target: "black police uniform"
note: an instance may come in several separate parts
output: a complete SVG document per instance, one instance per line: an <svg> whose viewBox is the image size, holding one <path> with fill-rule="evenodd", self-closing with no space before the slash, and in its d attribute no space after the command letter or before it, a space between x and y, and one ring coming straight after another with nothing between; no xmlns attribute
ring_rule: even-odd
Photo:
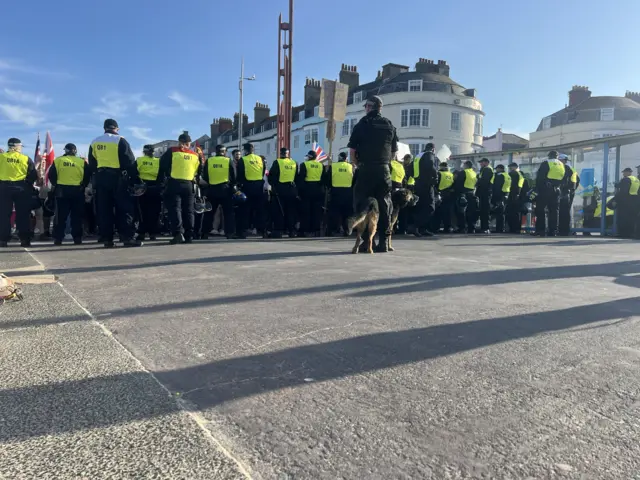
<svg viewBox="0 0 640 480"><path fill-rule="evenodd" d="M495 229L496 233L505 233L506 213L506 205L509 192L504 192L503 188L507 180L506 178L508 174L505 172L496 172L492 190L492 204L494 208L494 214L496 222L496 227Z"/></svg>
<svg viewBox="0 0 640 480"><path fill-rule="evenodd" d="M576 182L572 181L574 170L567 165L566 167L570 172L571 174L562 188L559 204L558 234L561 236L569 236L571 228L571 211L576 191L580 183L580 176L576 174Z"/></svg>
<svg viewBox="0 0 640 480"><path fill-rule="evenodd" d="M256 229L258 233L264 234L265 230L265 208L266 206L264 192L264 175L266 171L266 164L262 160L262 175L260 179L251 180L247 180L245 164L246 155L237 162L236 180L239 187L246 196L246 201L238 206L236 210L236 220L238 237L242 238L246 238L246 232L252 225Z"/></svg>
<svg viewBox="0 0 640 480"><path fill-rule="evenodd" d="M568 181L572 173L568 166L564 165L564 176L560 179L552 179L548 178L550 171L549 160L543 162L538 170L536 178L536 187L537 191L535 212L536 218L534 234L540 236L549 235L555 237L558 233L559 205L560 193ZM546 217L544 212L548 212L548 223Z"/></svg>
<svg viewBox="0 0 640 480"><path fill-rule="evenodd" d="M437 189L438 183L437 160L433 151L425 151L418 162L418 170L419 174L415 180L415 192L420 199L417 205L416 221L417 235L424 233L430 233L428 229L433 227L433 218L435 211L435 193Z"/></svg>
<svg viewBox="0 0 640 480"><path fill-rule="evenodd" d="M520 178L522 173L516 170L508 172L511 179L511 187L507 198L506 213L506 219L508 228L510 233L520 233L522 226L522 208L524 204L522 197L524 195L528 192L528 181L523 176L523 186L519 187Z"/></svg>
<svg viewBox="0 0 640 480"><path fill-rule="evenodd" d="M379 111L373 110L360 120L353 130L347 147L356 150L358 170L354 188L354 208L357 213L367 208L367 198L372 197L377 200L380 212L378 225L379 237L381 244L387 241L391 234L389 226L392 209L390 163L392 157L398 150L398 140L396 130L391 121L381 115Z"/></svg>
<svg viewBox="0 0 640 480"><path fill-rule="evenodd" d="M437 232L442 225L444 233L449 233L451 230L451 226L455 202L454 183L447 187L443 187L442 175L448 173L448 169L446 172L438 171L438 190L440 195L441 201L436 210L434 226L435 225L434 231ZM420 202L422 199L420 196Z"/></svg>
<svg viewBox="0 0 640 480"><path fill-rule="evenodd" d="M19 237L23 246L28 246L31 238L30 218L32 185L37 179L37 174L33 160L27 157L27 170L25 178L21 179L15 179L12 177L0 178L0 241L4 245L11 240L11 217L14 204L16 216L15 219ZM11 150L0 155L0 161L9 162L10 160L7 154L11 153Z"/></svg>
<svg viewBox="0 0 640 480"><path fill-rule="evenodd" d="M328 230L329 237L338 232L338 226L341 225L345 235L348 230L347 224L349 216L353 214L353 184L354 178L352 174L351 178L351 182L350 186L337 186L333 184L333 168L339 169L343 165L349 165L344 158L335 163L330 165L324 174L323 182L330 192L330 196L328 218Z"/></svg>
<svg viewBox="0 0 640 480"><path fill-rule="evenodd" d="M319 178L311 180L309 177L307 165L303 162L299 166L296 182L299 192L301 203L300 232L304 234L320 234L323 217L323 209L325 198L325 192L321 173ZM323 165L315 160L309 160L318 164L323 169Z"/></svg>
<svg viewBox="0 0 640 480"><path fill-rule="evenodd" d="M160 226L160 217L162 210L162 196L163 186L158 180L157 172L153 176L153 170L148 172L144 170L146 178L140 178L145 183L147 188L144 194L138 198L138 203L140 210L140 220L138 228L139 239L143 239L147 233L152 240L159 234ZM156 161L159 169L159 159L147 156L138 158L136 162L139 172L147 166L152 166ZM137 163L142 161L143 165ZM144 165L146 163L150 165Z"/></svg>
<svg viewBox="0 0 640 480"><path fill-rule="evenodd" d="M221 183L211 183L217 181L210 178L209 165L217 157L212 157L208 159L203 168L202 175L203 180L209 184L206 190L206 196L212 207L212 212L204 212L201 238L206 239L213 228L214 217L217 210L221 205L224 221L224 229L227 238L233 238L235 230L235 216L232 203L233 187L236 182L236 178L233 160L229 159L227 169L226 180Z"/></svg>
<svg viewBox="0 0 640 480"><path fill-rule="evenodd" d="M456 210L458 233L474 233L478 215L478 199L475 194L475 188L465 187L466 177L465 169L455 172L454 179L454 190L456 198ZM465 208L460 207L460 199L462 196L466 202Z"/></svg>
<svg viewBox="0 0 640 480"><path fill-rule="evenodd" d="M614 198L616 203L616 225L617 235L622 238L633 238L635 233L635 225L639 209L639 198L637 190L632 193L632 181L630 177L623 177L619 183L617 191ZM602 215L606 213L605 205L602 209Z"/></svg>
<svg viewBox="0 0 640 480"><path fill-rule="evenodd" d="M270 202L271 214L273 225L273 238L281 237L286 232L290 238L296 237L295 225L296 221L298 204L297 200L298 194L295 179L297 172L297 165L290 166L296 168L296 172L293 177L292 181L282 181L285 177L276 158L269 170L268 180L271 187L271 193L272 197Z"/></svg>
<svg viewBox="0 0 640 480"><path fill-rule="evenodd" d="M478 198L479 208L480 228L482 232L489 230L489 224L491 209L492 186L492 182L494 174L493 169L489 166L481 168L478 178L476 190L476 197Z"/></svg>

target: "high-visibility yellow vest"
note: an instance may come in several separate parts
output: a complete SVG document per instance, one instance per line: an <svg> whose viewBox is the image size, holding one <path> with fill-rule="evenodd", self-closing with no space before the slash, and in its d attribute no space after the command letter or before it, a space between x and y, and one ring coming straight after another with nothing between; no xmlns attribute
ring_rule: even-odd
<svg viewBox="0 0 640 480"><path fill-rule="evenodd" d="M573 167L569 167L571 170L572 174L570 178L570 180L573 184L577 183L578 176L577 172Z"/></svg>
<svg viewBox="0 0 640 480"><path fill-rule="evenodd" d="M245 170L245 179L248 181L259 181L263 180L264 174L264 166L263 161L261 157L255 154L250 154L243 157L242 158Z"/></svg>
<svg viewBox="0 0 640 480"><path fill-rule="evenodd" d="M281 183L293 183L295 179L295 175L297 170L297 163L290 158L278 158L277 161L279 168L279 177L278 181Z"/></svg>
<svg viewBox="0 0 640 480"><path fill-rule="evenodd" d="M627 177L631 180L631 185L629 189L629 194L633 196L637 196L640 188L640 181L637 177L633 176L629 176L631 177Z"/></svg>
<svg viewBox="0 0 640 480"><path fill-rule="evenodd" d="M350 163L344 162L335 163L331 166L332 174L332 187L339 188L348 188L352 186L353 178L353 167Z"/></svg>
<svg viewBox="0 0 640 480"><path fill-rule="evenodd" d="M81 158L73 156L62 156L55 159L54 163L57 174L57 185L78 186L82 184L84 178L85 160Z"/></svg>
<svg viewBox="0 0 640 480"><path fill-rule="evenodd" d="M320 162L313 160L304 161L304 165L306 166L306 173L305 182L320 182L323 170L323 166Z"/></svg>
<svg viewBox="0 0 640 480"><path fill-rule="evenodd" d="M408 182L407 180L407 185L409 186L413 186L415 185L415 181L414 177L409 177Z"/></svg>
<svg viewBox="0 0 640 480"><path fill-rule="evenodd" d="M152 156L144 156L136 159L136 164L139 176L141 180L146 181L156 181L158 175L160 163L160 159Z"/></svg>
<svg viewBox="0 0 640 480"><path fill-rule="evenodd" d="M494 175L501 175L504 179L504 183L503 183L501 191L504 193L509 193L511 188L511 182L512 184L511 177L505 172L499 172Z"/></svg>
<svg viewBox="0 0 640 480"><path fill-rule="evenodd" d="M602 201L597 204L596 210L594 212L594 217L599 218L597 217L601 217L602 213ZM610 216L614 215L614 211L612 209L606 208L606 216ZM615 197L612 196L607 198L607 203Z"/></svg>
<svg viewBox="0 0 640 480"><path fill-rule="evenodd" d="M551 180L558 180L558 181L563 179L565 174L565 165L560 161L556 159L551 161L551 158L548 162L549 167L549 171L546 177Z"/></svg>
<svg viewBox="0 0 640 480"><path fill-rule="evenodd" d="M454 181L454 175L450 171L446 170L439 171L440 175L440 181L438 187L439 191L444 191L448 189L453 185Z"/></svg>
<svg viewBox="0 0 640 480"><path fill-rule="evenodd" d="M0 181L9 181L13 182L20 181L24 181L26 178L28 170L29 160L28 156L16 151L8 151L10 152L0 153Z"/></svg>
<svg viewBox="0 0 640 480"><path fill-rule="evenodd" d="M118 152L119 142L122 137L116 134L107 133L97 138L92 142L91 147L93 155L97 161L97 168L106 168L121 169Z"/></svg>
<svg viewBox="0 0 640 480"><path fill-rule="evenodd" d="M180 150L172 152L172 162L170 175L173 180L193 181L200 165L200 160L198 155L191 151L181 151Z"/></svg>
<svg viewBox="0 0 640 480"><path fill-rule="evenodd" d="M405 175L405 170L403 164L396 160L392 160L390 165L391 167L391 178L392 182L398 183L402 183L404 179Z"/></svg>
<svg viewBox="0 0 640 480"><path fill-rule="evenodd" d="M525 178L523 174L518 170L516 172L518 175L518 188L520 188L521 189L524 185Z"/></svg>
<svg viewBox="0 0 640 480"><path fill-rule="evenodd" d="M477 175L475 171L471 168L467 168L465 169L464 170L465 177L464 188L470 190L471 190L475 189L477 181Z"/></svg>
<svg viewBox="0 0 640 480"><path fill-rule="evenodd" d="M211 185L219 185L229 182L229 172L230 158L223 156L215 156L207 159L208 179L208 183Z"/></svg>
<svg viewBox="0 0 640 480"><path fill-rule="evenodd" d="M413 163L413 178L415 179L419 178L420 171L419 170L419 164L421 157L416 157Z"/></svg>

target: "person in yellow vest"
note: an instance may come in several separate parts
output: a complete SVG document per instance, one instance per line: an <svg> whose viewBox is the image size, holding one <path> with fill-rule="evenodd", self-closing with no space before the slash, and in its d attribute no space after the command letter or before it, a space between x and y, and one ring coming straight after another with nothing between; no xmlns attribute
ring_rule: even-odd
<svg viewBox="0 0 640 480"><path fill-rule="evenodd" d="M558 152L554 150L549 152L548 159L541 164L538 170L536 180L536 187L538 194L536 198L536 205L535 210L536 220L534 236L558 236L559 204L560 192L566 185L572 174L571 170L558 159ZM548 212L548 223L546 217L545 212Z"/></svg>
<svg viewBox="0 0 640 480"><path fill-rule="evenodd" d="M481 158L480 163L481 168L478 175L476 189L476 197L478 198L479 206L480 231L485 234L490 234L489 223L491 211L491 198L493 190L494 172L487 158Z"/></svg>
<svg viewBox="0 0 640 480"><path fill-rule="evenodd" d="M266 169L266 165L260 156L254 153L255 150L253 144L247 143L243 145L244 155L237 165L237 182L240 189L246 196L246 201L239 205L236 212L236 220L237 224L238 238L246 238L246 232L253 226L259 234L266 237L265 224L265 215L264 180Z"/></svg>
<svg viewBox="0 0 640 480"><path fill-rule="evenodd" d="M209 185L206 191L206 196L212 207L212 211L204 214L202 234L201 238L206 240L213 227L213 223L215 213L221 205L224 221L224 229L227 239L234 239L235 225L235 220L232 202L233 188L236 182L235 170L232 159L226 156L226 147L223 145L217 145L215 151L215 156L208 158L203 170L202 175L203 180Z"/></svg>
<svg viewBox="0 0 640 480"><path fill-rule="evenodd" d="M522 198L523 194L529 191L528 182L520 170L517 163L513 162L508 165L511 182L506 208L506 219L508 227L510 233L520 233L522 226L522 207L523 203Z"/></svg>
<svg viewBox="0 0 640 480"><path fill-rule="evenodd" d="M138 231L138 240L143 241L148 233L150 240L156 240L159 230L159 222L162 206L162 187L158 180L158 175L160 164L160 159L154 156L154 149L152 145L144 145L143 150L143 156L136 159L136 164L140 180L147 186L146 192L138 198L141 216Z"/></svg>
<svg viewBox="0 0 640 480"><path fill-rule="evenodd" d="M166 185L164 199L168 214L172 238L169 244L192 243L194 235L195 213L194 207L195 197L194 186L201 173L202 165L198 154L190 148L191 144L191 138L186 132L178 136L178 146L170 148L161 156L158 177L158 181L166 181Z"/></svg>
<svg viewBox="0 0 640 480"><path fill-rule="evenodd" d="M493 210L496 222L496 233L505 233L506 209L506 205L511 187L511 177L505 171L504 165L500 164L495 167L495 172L492 193L492 202Z"/></svg>
<svg viewBox="0 0 640 480"><path fill-rule="evenodd" d="M317 156L316 151L310 150L307 154L304 162L300 164L296 184L298 186L301 200L300 236L320 236L320 232L323 215L323 208L325 192L323 186L322 179L324 168L323 164L316 160Z"/></svg>
<svg viewBox="0 0 640 480"><path fill-rule="evenodd" d="M403 187L404 183L405 183L406 173L403 163L393 158L390 163L391 174L392 186L392 191Z"/></svg>
<svg viewBox="0 0 640 480"><path fill-rule="evenodd" d="M571 233L571 211L576 191L580 184L580 178L576 170L572 167L568 165L568 156L564 154L559 154L558 158L566 167L570 171L570 175L562 189L559 204L558 236L569 236Z"/></svg>
<svg viewBox="0 0 640 480"><path fill-rule="evenodd" d="M442 225L444 233L452 233L451 222L452 224L453 209L455 204L454 183L454 174L449 170L449 166L447 162L440 162L438 174L438 189L441 200L439 204L436 208L434 231L437 233Z"/></svg>
<svg viewBox="0 0 640 480"><path fill-rule="evenodd" d="M6 247L11 238L11 220L12 212L15 205L15 221L22 247L29 247L31 239L30 217L32 184L37 180L37 174L33 160L26 155L22 154L22 142L16 138L9 138L7 152L0 153L0 247Z"/></svg>
<svg viewBox="0 0 640 480"><path fill-rule="evenodd" d="M478 200L475 194L475 190L477 181L477 175L474 169L472 161L465 161L462 170L458 171L454 176L454 191L456 196L457 228L456 233L475 233L475 226L478 216Z"/></svg>
<svg viewBox="0 0 640 480"><path fill-rule="evenodd" d="M269 170L268 181L271 187L272 198L270 203L273 226L272 238L282 238L283 233L287 232L290 239L296 236L295 228L297 209L297 190L295 181L298 167L297 163L289 157L289 149L285 147L281 148L279 157L274 161Z"/></svg>
<svg viewBox="0 0 640 480"><path fill-rule="evenodd" d="M84 208L85 201L84 190L90 180L90 172L86 165L85 159L77 157L77 149L74 144L70 143L64 146L64 155L55 159L49 170L48 177L51 184L54 188L55 206L55 218L53 230L54 245L61 245L65 235L65 229L68 217L70 216L71 230L74 244L82 244Z"/></svg>
<svg viewBox="0 0 640 480"><path fill-rule="evenodd" d="M347 162L347 152L341 152L338 157L338 162L331 164L325 172L324 183L330 192L330 197L328 217L328 236L332 236L338 232L338 227L342 225L343 235L347 236L348 227L347 222L353 211L353 194L354 172L353 165Z"/></svg>
<svg viewBox="0 0 640 480"><path fill-rule="evenodd" d="M413 224L415 211L417 210L417 206L411 207L408 206L400 210L397 223L397 230L396 235L405 235L409 229ZM403 184L403 187L413 191L415 190L415 180L413 176L414 172L413 163L413 158L410 154L406 154L403 158L403 164L405 172L405 176Z"/></svg>
<svg viewBox="0 0 640 480"><path fill-rule="evenodd" d="M119 234L124 246L129 247L137 247L143 244L135 238L135 204L127 189L131 180L137 178L138 174L134 155L128 142L119 133L118 123L113 119L107 119L104 123L104 134L93 140L89 148L88 161L90 173L94 175L93 185L96 191L96 212L99 226L100 240L106 248L112 248L114 244L114 221L117 225Z"/></svg>
<svg viewBox="0 0 640 480"><path fill-rule="evenodd" d="M633 171L630 167L623 170L623 177L619 183L614 199L616 207L616 223L617 235L623 238L633 238L635 233L635 226L639 211L639 199L640 181L637 177L633 176Z"/></svg>

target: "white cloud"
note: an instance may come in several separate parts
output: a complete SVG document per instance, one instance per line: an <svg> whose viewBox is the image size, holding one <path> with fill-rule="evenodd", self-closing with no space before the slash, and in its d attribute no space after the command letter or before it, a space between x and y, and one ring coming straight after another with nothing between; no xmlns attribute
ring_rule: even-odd
<svg viewBox="0 0 640 480"><path fill-rule="evenodd" d="M149 136L151 132L151 128L133 126L128 128L134 138L141 140L147 143L157 143L157 141Z"/></svg>
<svg viewBox="0 0 640 480"><path fill-rule="evenodd" d="M143 101L136 106L137 113L151 117L169 114L173 109L169 107L163 106Z"/></svg>
<svg viewBox="0 0 640 480"><path fill-rule="evenodd" d="M39 105L48 103L52 100L45 95L40 93L38 94L24 91L20 90L15 90L7 88L4 88L3 91L5 95L11 100L16 102L33 104L34 105Z"/></svg>
<svg viewBox="0 0 640 480"><path fill-rule="evenodd" d="M52 132L57 132L61 133L66 132L91 132L95 131L97 133L102 129L101 126L93 125L94 126L88 125L82 125L84 126L76 125L71 125L56 123L51 129Z"/></svg>
<svg viewBox="0 0 640 480"><path fill-rule="evenodd" d="M50 69L34 67L26 65L19 61L4 58L0 58L0 70L11 71L22 73L52 77L67 78L73 78L73 76L67 72L56 71Z"/></svg>
<svg viewBox="0 0 640 480"><path fill-rule="evenodd" d="M0 113L11 122L23 124L30 127L40 124L44 119L44 115L40 112L30 108L17 105L4 104L0 104Z"/></svg>
<svg viewBox="0 0 640 480"><path fill-rule="evenodd" d="M168 98L177 103L180 108L185 111L202 111L207 110L207 107L202 103L196 100L191 99L177 91L173 91L168 97Z"/></svg>
<svg viewBox="0 0 640 480"><path fill-rule="evenodd" d="M105 117L123 117L136 105L142 101L142 94L124 94L113 92L106 95L100 99L101 103L102 104L92 109L93 112Z"/></svg>

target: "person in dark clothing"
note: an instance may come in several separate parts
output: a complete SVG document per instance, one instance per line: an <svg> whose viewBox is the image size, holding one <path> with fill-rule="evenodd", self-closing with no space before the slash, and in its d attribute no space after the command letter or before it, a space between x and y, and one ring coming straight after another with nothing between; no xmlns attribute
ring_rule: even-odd
<svg viewBox="0 0 640 480"><path fill-rule="evenodd" d="M616 206L616 221L617 235L622 238L633 238L635 233L635 226L640 206L638 202L639 198L640 180L634 176L631 168L625 168L623 171L623 177L619 183L614 199Z"/></svg>
<svg viewBox="0 0 640 480"><path fill-rule="evenodd" d="M295 227L297 204L297 190L295 180L297 172L297 163L289 157L289 149L285 147L280 149L280 157L274 161L270 169L268 178L271 189L272 198L271 203L273 226L272 238L281 238L285 231L291 239L296 236Z"/></svg>
<svg viewBox="0 0 640 480"><path fill-rule="evenodd" d="M494 172L487 158L482 158L480 161L481 168L477 180L476 193L479 203L480 231L485 234L490 234L489 224L491 208L491 197L493 189L492 186L494 179Z"/></svg>
<svg viewBox="0 0 640 480"><path fill-rule="evenodd" d="M88 157L88 164L91 174L95 174L93 184L96 191L97 213L99 227L100 239L106 248L112 248L114 244L114 211L118 232L125 247L138 247L142 245L141 241L134 239L135 229L135 204L127 189L131 181L138 178L137 168L134 155L128 142L119 133L118 123L112 119L107 119L104 123L105 134L93 140L89 148Z"/></svg>
<svg viewBox="0 0 640 480"><path fill-rule="evenodd" d="M354 180L353 166L347 162L347 153L341 152L337 163L331 164L325 172L323 182L330 191L328 236L333 236L338 230L338 226L342 225L344 235L347 236L348 226L348 219L352 213L353 205L353 178Z"/></svg>
<svg viewBox="0 0 640 480"><path fill-rule="evenodd" d="M178 146L169 149L161 156L158 176L158 180L162 182L166 179L165 202L168 213L172 237L169 244L190 243L193 241L195 217L194 204L195 200L194 183L197 183L201 174L202 165L198 154L190 148L191 140L189 134L184 133L178 137Z"/></svg>
<svg viewBox="0 0 640 480"><path fill-rule="evenodd" d="M366 114L353 129L348 145L352 161L358 168L358 177L354 189L354 209L357 216L366 210L369 203L367 198L376 198L379 209L379 219L378 223L379 241L376 251L381 252L388 252L391 233L390 228L390 218L392 211L390 162L398 150L398 140L396 130L391 121L381 115L383 103L379 96L372 96L365 102L365 110ZM368 232L365 232L361 251L368 242ZM350 216L349 229L349 234L352 227L351 220L355 218Z"/></svg>
<svg viewBox="0 0 640 480"><path fill-rule="evenodd" d="M432 236L434 235L430 230L433 220L433 216L435 212L435 195L438 184L438 173L436 169L437 160L434 153L435 147L433 143L428 143L422 156L414 161L415 194L420 198L417 206L416 219L416 228L414 235L418 237L423 236Z"/></svg>
<svg viewBox="0 0 640 480"><path fill-rule="evenodd" d="M206 196L212 207L211 212L204 213L201 239L208 239L208 235L213 228L214 215L221 205L224 221L224 228L227 240L233 238L235 229L235 221L232 201L233 187L236 182L236 178L235 171L232 160L226 156L226 146L217 144L215 156L208 158L202 172L202 178L208 185L206 192Z"/></svg>
<svg viewBox="0 0 640 480"><path fill-rule="evenodd" d="M442 162L439 164L438 179L438 189L441 199L441 201L436 210L436 227L434 231L438 231L442 225L444 233L451 233L452 230L451 225L455 202L454 183L454 174L449 171L449 167L447 162Z"/></svg>
<svg viewBox="0 0 640 480"><path fill-rule="evenodd" d="M245 155L237 163L237 172L236 180L240 189L246 196L246 201L237 207L236 219L239 238L246 238L246 231L253 225L259 233L266 237L265 226L264 178L266 170L266 165L260 156L255 154L253 144L249 143L243 145Z"/></svg>
<svg viewBox="0 0 640 480"><path fill-rule="evenodd" d="M53 232L54 245L61 245L64 238L67 219L70 215L72 237L75 244L81 244L83 233L83 221L85 201L84 191L90 180L90 173L84 159L76 156L77 147L70 143L64 146L64 155L55 159L49 170L48 175L49 180L54 189L56 214Z"/></svg>
<svg viewBox="0 0 640 480"><path fill-rule="evenodd" d="M492 192L492 201L493 209L496 221L496 233L505 233L505 217L507 200L511 187L511 178L505 171L504 165L501 164L496 166Z"/></svg>
<svg viewBox="0 0 640 480"><path fill-rule="evenodd" d="M570 171L570 175L565 184L562 188L559 205L559 211L558 234L561 236L569 236L571 231L571 211L576 191L580 183L580 178L575 169L567 165L568 159L567 155L561 154L557 157L565 166Z"/></svg>
<svg viewBox="0 0 640 480"><path fill-rule="evenodd" d="M414 225L415 212L419 209L417 205L415 206L408 206L400 210L397 224L398 226L398 230L397 234L406 234L410 227ZM403 162L406 174L404 180L403 187L415 192L415 182L413 168L413 158L410 154L406 154L403 158Z"/></svg>
<svg viewBox="0 0 640 480"><path fill-rule="evenodd" d="M465 161L462 170L457 172L454 178L454 190L456 197L457 224L458 228L456 233L474 233L477 219L478 204L478 200L475 195L475 191L477 180L477 175L473 168L472 161Z"/></svg>
<svg viewBox="0 0 640 480"><path fill-rule="evenodd" d="M138 229L138 239L143 241L148 233L150 240L156 240L159 230L159 223L162 206L162 185L157 182L160 159L154 156L154 149L152 145L144 145L143 150L143 156L136 159L136 163L139 177L141 181L145 183L147 190L142 196L138 197L138 203L140 211L140 221Z"/></svg>
<svg viewBox="0 0 640 480"><path fill-rule="evenodd" d="M535 212L536 218L536 222L534 236L556 236L558 232L559 204L560 192L565 186L572 174L570 169L558 160L558 151L550 151L548 155L548 159L542 163L538 170L536 178L536 186L537 192ZM548 223L544 212L548 210Z"/></svg>
<svg viewBox="0 0 640 480"><path fill-rule="evenodd" d="M521 196L524 190L528 191L528 188L524 188L526 182L527 182L524 176L520 171L517 163L511 163L508 165L509 171L509 175L511 179L511 184L508 197L507 196L506 215L506 219L509 231L512 233L520 233L522 226L522 206L523 204Z"/></svg>
<svg viewBox="0 0 640 480"><path fill-rule="evenodd" d="M320 232L323 214L323 206L325 198L325 192L322 180L324 168L322 164L316 160L317 156L316 152L312 150L307 153L305 161L300 164L296 180L302 204L301 223L300 228L301 236L320 236Z"/></svg>

